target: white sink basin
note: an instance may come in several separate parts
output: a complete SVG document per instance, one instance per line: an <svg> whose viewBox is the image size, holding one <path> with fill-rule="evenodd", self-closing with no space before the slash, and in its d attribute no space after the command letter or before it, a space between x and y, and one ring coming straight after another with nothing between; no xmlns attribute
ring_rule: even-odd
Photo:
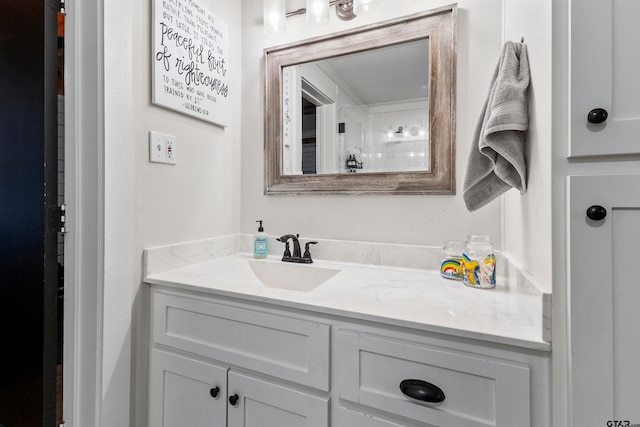
<svg viewBox="0 0 640 427"><path fill-rule="evenodd" d="M307 264L297 264L281 262L271 262L250 260L249 263L253 272L258 279L267 287L306 292L311 291L337 274L341 270L314 266Z"/></svg>

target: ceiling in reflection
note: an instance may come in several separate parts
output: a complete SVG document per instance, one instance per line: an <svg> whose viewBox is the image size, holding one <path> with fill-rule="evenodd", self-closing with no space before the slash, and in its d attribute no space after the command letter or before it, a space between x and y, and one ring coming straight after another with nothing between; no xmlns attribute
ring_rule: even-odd
<svg viewBox="0 0 640 427"><path fill-rule="evenodd" d="M327 59L326 61L344 80L361 102L368 105L428 98L428 73L419 71L429 69L428 56L428 39L416 41L357 53L346 56Z"/></svg>

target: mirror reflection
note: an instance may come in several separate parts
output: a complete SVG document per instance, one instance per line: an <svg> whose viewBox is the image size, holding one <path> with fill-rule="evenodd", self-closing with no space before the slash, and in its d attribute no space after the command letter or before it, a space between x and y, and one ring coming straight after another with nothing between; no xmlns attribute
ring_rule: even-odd
<svg viewBox="0 0 640 427"><path fill-rule="evenodd" d="M429 38L418 40L301 64L283 67L283 175L392 172L397 171L429 171Z"/></svg>

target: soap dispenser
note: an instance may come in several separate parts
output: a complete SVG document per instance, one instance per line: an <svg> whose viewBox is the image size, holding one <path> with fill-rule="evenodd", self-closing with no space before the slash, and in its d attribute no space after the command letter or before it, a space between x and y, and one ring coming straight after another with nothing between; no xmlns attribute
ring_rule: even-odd
<svg viewBox="0 0 640 427"><path fill-rule="evenodd" d="M259 223L258 232L254 236L254 258L261 259L267 257L268 251L268 239L262 224L263 220L258 220L257 223Z"/></svg>

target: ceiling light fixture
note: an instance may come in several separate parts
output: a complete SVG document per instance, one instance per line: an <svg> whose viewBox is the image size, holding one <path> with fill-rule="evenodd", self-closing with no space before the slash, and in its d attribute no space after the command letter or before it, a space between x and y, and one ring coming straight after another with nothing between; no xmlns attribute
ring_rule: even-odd
<svg viewBox="0 0 640 427"><path fill-rule="evenodd" d="M285 22L287 18L296 15L307 14L307 21L310 22L324 24L329 22L329 8L335 5L335 12L339 19L347 21L354 19L357 16L363 16L367 14L375 13L379 7L379 0L306 0L306 7L290 12L286 12L286 0L263 0L264 13L263 17L265 33L272 33L281 32L286 30Z"/></svg>
<svg viewBox="0 0 640 427"><path fill-rule="evenodd" d="M409 126L405 124L404 126L399 126L396 128L390 125L388 129L384 132L388 139L393 140L394 137L399 139L403 138L412 137L423 137L427 135L426 129L422 125Z"/></svg>
<svg viewBox="0 0 640 427"><path fill-rule="evenodd" d="M286 4L285 0L263 0L263 20L264 32L268 34L282 32L286 30Z"/></svg>
<svg viewBox="0 0 640 427"><path fill-rule="evenodd" d="M306 0L306 8L307 22L322 24L325 24L329 22L329 14L330 6L327 0Z"/></svg>
<svg viewBox="0 0 640 427"><path fill-rule="evenodd" d="M407 137L411 134L411 131L407 125L403 126L398 126L396 130L390 126L386 132L387 137L391 138L392 137L400 138ZM417 127L415 127L415 131L417 135Z"/></svg>
<svg viewBox="0 0 640 427"><path fill-rule="evenodd" d="M353 0L353 13L357 16L363 16L369 14L375 13L379 7L379 0Z"/></svg>

